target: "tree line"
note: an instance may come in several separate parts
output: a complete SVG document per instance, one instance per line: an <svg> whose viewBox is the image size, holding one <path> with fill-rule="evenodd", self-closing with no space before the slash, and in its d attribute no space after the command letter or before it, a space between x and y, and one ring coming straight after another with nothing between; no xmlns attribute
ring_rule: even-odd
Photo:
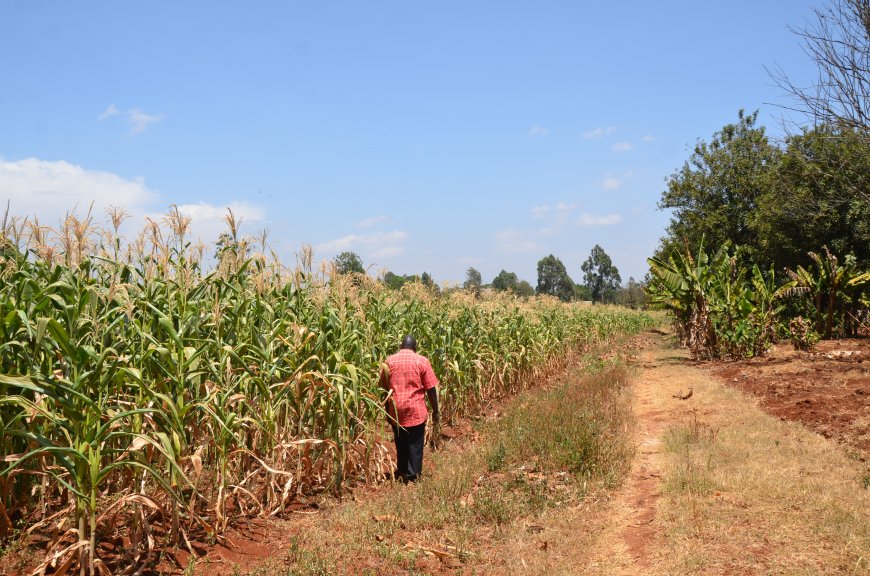
<svg viewBox="0 0 870 576"><path fill-rule="evenodd" d="M618 269L602 247L596 244L587 259L581 263L582 282L574 282L561 259L550 253L537 262L537 284L534 288L528 281L519 278L516 273L502 269L488 284L484 284L481 272L473 267L467 268L465 282L459 288L476 293L486 289L502 292L509 292L523 298L538 295L548 295L556 297L563 301L591 301L595 303L617 303L636 308L644 306L647 300L642 284L631 278L624 288ZM419 282L435 291L442 290L426 271L421 275L400 275L387 271L381 279L388 288L399 289L407 282ZM353 252L343 252L333 260L336 272L342 274L365 274L365 268L359 255Z"/></svg>
<svg viewBox="0 0 870 576"><path fill-rule="evenodd" d="M673 211L671 221L650 263L647 291L653 303L673 311L681 338L698 357L736 357L763 355L772 342L788 337L797 349L809 350L820 337L854 336L867 330L870 313L870 2L866 0L829 0L803 28L792 28L819 72L815 83L794 82L782 69L770 73L776 84L792 97L793 104L782 108L803 118L797 123L784 121L785 136L775 142L757 122L757 113L739 112L737 122L725 126L708 141L699 140L687 162L667 179L659 208Z"/></svg>
<svg viewBox="0 0 870 576"><path fill-rule="evenodd" d="M667 179L659 208L672 210L672 219L654 257L664 259L700 246L702 238L707 246L720 246L728 242L736 247L738 261L744 264L755 263L765 270L771 267L784 277L786 269L812 264L810 253L826 247L839 256L853 255L859 268L870 267L870 147L865 135L844 125L820 124L787 136L780 144L768 138L764 127L757 124L757 113L740 112L736 123L726 125L708 141L699 141L685 164Z"/></svg>
<svg viewBox="0 0 870 576"><path fill-rule="evenodd" d="M704 237L707 246L734 245L738 262L773 269L783 278L791 270L811 265L822 250L843 258L851 254L858 269L870 268L870 2L866 0L830 0L814 10L814 16L801 27L790 28L817 69L817 80L808 84L794 80L781 68L769 71L771 78L792 100L781 108L798 118L783 123L787 136L774 142L757 123L757 113L739 113L737 122L725 126L708 141L699 141L686 164L669 177L659 207L672 210L674 214L655 256L660 261L698 247Z"/></svg>

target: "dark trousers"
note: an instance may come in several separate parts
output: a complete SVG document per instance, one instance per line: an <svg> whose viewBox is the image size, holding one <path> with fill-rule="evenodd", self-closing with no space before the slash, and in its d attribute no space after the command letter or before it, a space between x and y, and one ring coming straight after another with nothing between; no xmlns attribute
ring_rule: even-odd
<svg viewBox="0 0 870 576"><path fill-rule="evenodd" d="M406 427L392 425L397 455L397 465L396 476L407 482L416 480L420 475L422 471L425 432L426 422L416 426Z"/></svg>

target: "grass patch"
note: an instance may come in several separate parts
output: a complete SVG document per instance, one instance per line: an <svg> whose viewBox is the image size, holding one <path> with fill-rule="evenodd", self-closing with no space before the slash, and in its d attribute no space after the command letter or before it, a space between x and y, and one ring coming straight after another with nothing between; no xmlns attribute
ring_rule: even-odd
<svg viewBox="0 0 870 576"><path fill-rule="evenodd" d="M795 423L785 422L764 413L742 394L719 384L699 372L694 381L695 407L684 415L683 423L668 430L663 437L667 460L661 515L663 533L669 550L667 574L723 574L746 573L804 575L817 574L865 574L870 572L870 492L861 487L862 468L829 441Z"/></svg>
<svg viewBox="0 0 870 576"><path fill-rule="evenodd" d="M664 433L663 442L665 448L672 456L672 469L666 480L665 486L671 493L703 496L712 493L716 487L712 471L716 434L716 430L699 419L698 411L694 410L690 414L686 424L669 429Z"/></svg>
<svg viewBox="0 0 870 576"><path fill-rule="evenodd" d="M633 452L627 433L632 421L630 407L624 393L624 387L628 379L627 369L618 365L610 365L577 383L561 384L537 394L533 399L523 402L497 423L495 433L495 450L490 454L489 463L500 463L500 467L531 467L533 472L545 473L564 472L581 485L589 479L601 480L610 485L615 484L624 474Z"/></svg>
<svg viewBox="0 0 870 576"><path fill-rule="evenodd" d="M626 386L628 375L626 368L610 362L599 364L600 370L590 375L574 369L557 384L523 393L509 402L500 418L478 424L476 442L434 453L427 451L424 475L416 484L384 486L377 496L336 508L305 530L305 542L300 541L287 557L294 571L268 572L272 574L318 574L323 567L332 573L430 573L440 560L430 554L431 550L449 550L451 560L473 570L482 556L481 541L496 539L519 520L536 517L549 509L577 502L592 488L617 485L628 469L634 450L629 438L633 423Z"/></svg>

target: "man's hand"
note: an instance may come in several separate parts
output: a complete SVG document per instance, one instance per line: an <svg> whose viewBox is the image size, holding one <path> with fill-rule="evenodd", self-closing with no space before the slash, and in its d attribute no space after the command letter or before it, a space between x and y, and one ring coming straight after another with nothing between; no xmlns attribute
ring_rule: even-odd
<svg viewBox="0 0 870 576"><path fill-rule="evenodd" d="M426 391L431 409L431 415L433 424L433 428L431 436L431 442L433 450L440 447L441 441L440 415L437 388L432 387Z"/></svg>
<svg viewBox="0 0 870 576"><path fill-rule="evenodd" d="M436 450L440 449L442 446L442 433L441 428L440 421L433 419L433 426L430 441L430 445L431 449Z"/></svg>
<svg viewBox="0 0 870 576"><path fill-rule="evenodd" d="M432 416L432 422L433 424L430 441L431 447L434 450L440 449L442 445L442 435L440 419L440 413L436 411L433 411Z"/></svg>

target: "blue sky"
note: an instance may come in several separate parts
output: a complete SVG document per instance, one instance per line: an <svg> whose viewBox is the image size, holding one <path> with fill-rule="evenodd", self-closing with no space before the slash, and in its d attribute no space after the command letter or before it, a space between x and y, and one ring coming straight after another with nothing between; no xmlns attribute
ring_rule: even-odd
<svg viewBox="0 0 870 576"><path fill-rule="evenodd" d="M476 267L487 283L503 268L535 285L537 260L551 253L561 258L574 280L581 280L580 265L597 243L609 253L624 279L642 278L669 216L656 208L667 178L687 160L695 143L737 119L738 109L760 110L759 120L776 136L785 96L774 87L764 68L780 65L797 81L812 80L815 71L787 26L802 26L822 0L698 2L461 1L85 2L8 0L0 3L0 49L4 60L0 90L0 198L17 216L36 214L43 223L55 225L67 210L93 205L100 220L107 204L123 206L132 216L124 230L132 238L146 217L156 218L173 204L192 217L195 232L210 243L218 236L227 205L243 219L243 232L270 231L269 241L284 262L292 264L303 242L314 246L316 260L328 260L344 250L357 251L373 275L387 268L401 275L428 271L438 282L463 282L467 267Z"/></svg>

